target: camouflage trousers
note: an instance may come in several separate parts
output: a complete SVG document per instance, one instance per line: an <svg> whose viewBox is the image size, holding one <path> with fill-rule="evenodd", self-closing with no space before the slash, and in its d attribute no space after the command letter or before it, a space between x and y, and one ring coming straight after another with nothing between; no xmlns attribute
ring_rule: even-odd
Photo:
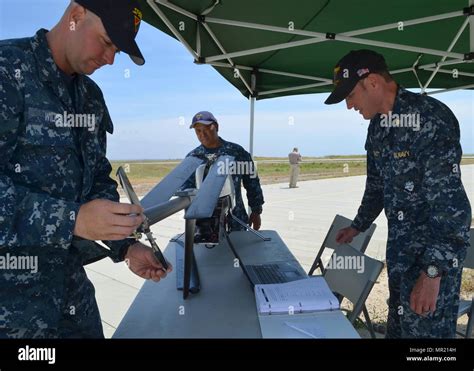
<svg viewBox="0 0 474 371"><path fill-rule="evenodd" d="M387 324L387 331L386 338L455 338L461 280L462 268L452 268L443 275L440 282L440 287L435 312L425 316L419 315L410 309L410 295L420 275L420 267L415 267L405 272L393 270L389 274L389 310Z"/></svg>
<svg viewBox="0 0 474 371"><path fill-rule="evenodd" d="M68 267L66 272L67 276L61 316L57 328L0 328L0 338L87 338L104 338L102 324L95 296L95 291L94 287L88 278L84 269L78 257L74 256Z"/></svg>

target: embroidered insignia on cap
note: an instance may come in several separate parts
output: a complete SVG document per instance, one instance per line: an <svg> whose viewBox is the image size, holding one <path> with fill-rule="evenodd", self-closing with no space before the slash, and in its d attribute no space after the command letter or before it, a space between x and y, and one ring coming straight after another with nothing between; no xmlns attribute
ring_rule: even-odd
<svg viewBox="0 0 474 371"><path fill-rule="evenodd" d="M370 72L368 68L363 68L365 69L359 69L357 72L358 76L360 77L365 74Z"/></svg>
<svg viewBox="0 0 474 371"><path fill-rule="evenodd" d="M139 29L142 18L142 13L138 8L134 8L133 12L134 16L134 19L135 33L137 33Z"/></svg>

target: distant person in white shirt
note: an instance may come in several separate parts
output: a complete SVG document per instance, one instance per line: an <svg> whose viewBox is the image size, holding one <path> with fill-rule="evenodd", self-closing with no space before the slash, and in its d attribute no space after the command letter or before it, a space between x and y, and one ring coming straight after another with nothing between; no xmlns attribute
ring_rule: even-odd
<svg viewBox="0 0 474 371"><path fill-rule="evenodd" d="M292 188L296 188L297 186L297 180L299 173L299 164L302 160L302 158L298 150L299 149L295 147L292 152L288 154L289 162L291 167L290 174L290 180L289 187Z"/></svg>

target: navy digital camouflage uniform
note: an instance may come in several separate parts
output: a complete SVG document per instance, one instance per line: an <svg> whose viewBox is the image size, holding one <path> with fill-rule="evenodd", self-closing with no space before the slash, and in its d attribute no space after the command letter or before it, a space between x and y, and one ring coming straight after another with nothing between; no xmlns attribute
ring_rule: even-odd
<svg viewBox="0 0 474 371"><path fill-rule="evenodd" d="M88 76L79 75L73 80L74 99L54 61L45 36L47 31L42 29L31 38L0 41L0 254L15 256L38 256L38 272L15 270L0 270L0 286L3 292L0 307L0 335L6 337L103 337L102 327L93 287L82 265L108 256L117 262L122 260L127 248L134 240L104 241L110 249L102 248L93 242L73 237L75 219L82 204L97 198L118 201L117 183L110 178L111 167L106 157L106 132L112 133L113 127L101 91ZM88 127L61 127L54 118L62 113L95 115L94 131Z"/></svg>
<svg viewBox="0 0 474 371"><path fill-rule="evenodd" d="M471 208L461 181L460 163L462 154L458 121L449 108L437 100L399 88L391 114L419 114L419 131L415 124L408 128L407 121L398 121L398 127L390 127L381 121L382 117L378 114L370 122L365 148L367 152L367 178L365 192L357 215L352 226L360 231L365 231L384 208L388 222L388 235L386 257L390 290L387 338L453 338L455 334L462 267L469 241L469 232L471 220ZM433 263L444 271L434 314L423 317L410 310L410 294L423 268Z"/></svg>
<svg viewBox="0 0 474 371"><path fill-rule="evenodd" d="M207 148L201 145L190 152L186 157L193 156L202 159L208 163L210 157L214 160L223 155L233 156L235 162L241 162L247 164L251 164L246 169L253 170L253 174L238 174L232 175L235 191L235 206L232 212L239 219L248 224L249 218L244 205L241 190L242 183L247 192L247 196L248 204L252 212L257 214L261 214L264 201L263 193L260 185L260 181L250 154L238 144L226 141L219 137L221 145L217 148ZM195 177L193 174L181 188L183 189L196 187ZM232 231L244 229L236 222L232 220L231 227Z"/></svg>

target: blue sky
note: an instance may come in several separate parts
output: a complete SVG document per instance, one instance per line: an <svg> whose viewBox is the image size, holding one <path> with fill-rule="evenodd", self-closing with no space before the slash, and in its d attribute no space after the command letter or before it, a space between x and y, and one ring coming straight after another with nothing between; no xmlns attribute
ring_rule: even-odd
<svg viewBox="0 0 474 371"><path fill-rule="evenodd" d="M213 112L220 123L220 133L223 138L239 143L248 149L249 141L249 101L209 66L195 65L191 56L180 43L143 22L137 40L147 63L142 67L135 66L126 54L118 55L113 66L105 66L91 76L102 89L115 126L115 133L108 138L108 159L159 159L182 158L193 148L199 144L193 131L189 129L189 123L194 113L204 109ZM346 109L344 104L329 107L322 104L328 94L315 94L265 100L256 102L254 154L258 156L285 156L296 145L304 156L322 156L334 154L363 154L368 122L357 113ZM65 0L0 0L0 39L32 36L40 27L51 29L60 18L69 1ZM450 107L459 119L461 130L461 142L465 153L474 153L474 93L469 90L435 95Z"/></svg>

